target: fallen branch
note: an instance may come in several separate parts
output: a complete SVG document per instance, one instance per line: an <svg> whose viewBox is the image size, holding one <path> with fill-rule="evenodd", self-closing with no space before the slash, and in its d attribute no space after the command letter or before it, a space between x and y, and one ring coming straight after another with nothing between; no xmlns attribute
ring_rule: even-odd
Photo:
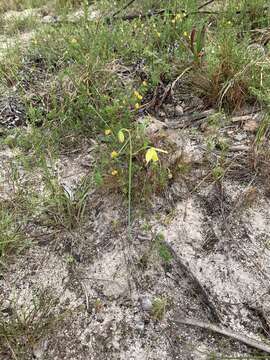
<svg viewBox="0 0 270 360"><path fill-rule="evenodd" d="M246 336L242 334L237 333L227 328L220 327L214 324L208 323L203 322L195 319L189 318L180 318L174 321L173 321L176 325L180 325L180 324L193 326L205 329L210 331L215 332L241 342L249 346L258 350L260 350L269 354L270 354L270 346L264 343L251 338Z"/></svg>
<svg viewBox="0 0 270 360"><path fill-rule="evenodd" d="M112 17L114 17L127 8L135 2L135 0L131 0L121 8L114 13L113 13Z"/></svg>
<svg viewBox="0 0 270 360"><path fill-rule="evenodd" d="M174 88L183 76L194 67L190 66L185 69L173 82L164 87L163 83L161 83L156 87L152 98L149 102L142 105L140 109L143 110L152 108L156 109L160 108L165 101L169 96L173 94L173 92ZM159 96L160 85L161 87L162 85L162 89L163 93L162 96Z"/></svg>
<svg viewBox="0 0 270 360"><path fill-rule="evenodd" d="M198 121L200 121L206 119L212 115L213 115L217 112L213 109L203 111L199 112L194 112L190 114L185 114L185 113L177 118L177 123L176 121L166 122L167 127L171 129L180 129L189 127L189 126L197 124L198 126Z"/></svg>
<svg viewBox="0 0 270 360"><path fill-rule="evenodd" d="M161 10L153 11L149 11L149 12L145 14L139 13L131 14L121 17L120 19L125 21L126 20L132 20L138 18L143 19L158 15L161 15L165 13L166 9L159 9ZM216 12L206 11L198 11L200 10L206 6L214 2L216 0L210 0L198 7L198 10L195 12L185 13L185 9L181 11L185 14L184 16L186 19L189 15L200 14L212 14ZM132 5L135 0L131 0L123 7L117 11L112 15L112 19L113 18L131 5Z"/></svg>
<svg viewBox="0 0 270 360"><path fill-rule="evenodd" d="M165 13L165 9L160 9L162 10L153 11L149 11L149 12L144 14L142 13L135 13L127 15L124 16L120 18L120 19L124 21L128 21L133 20L137 18L144 19L152 17L152 16L161 15Z"/></svg>
<svg viewBox="0 0 270 360"><path fill-rule="evenodd" d="M221 316L219 312L216 308L213 302L210 298L207 292L202 285L199 280L192 271L188 265L184 264L183 260L178 256L171 245L167 242L165 242L166 246L169 250L173 256L176 265L175 270L178 276L181 277L181 273L185 275L186 278L190 279L193 284L194 288L196 292L200 297L203 302L207 307L209 309L209 313L211 317L212 317L214 321L219 322L221 321Z"/></svg>
<svg viewBox="0 0 270 360"><path fill-rule="evenodd" d="M116 17L116 14L117 15L132 4L135 0L132 0L129 2L123 7L114 13L111 17L112 18L107 18L106 21L109 22L113 19L117 20L130 21L138 18L143 19L149 18L153 16L163 15L166 11L172 15L174 14L172 12L165 9L155 10L157 11L151 11L151 10L146 13L136 13L130 14L120 17ZM198 7L197 11L193 11L186 13L184 9L180 10L184 14L183 18L185 19L192 15L220 15L224 14L224 11L200 10L202 9L208 5L214 2L216 0L210 0ZM234 13L238 15L242 13L243 12L239 10ZM262 11L266 11L268 8L263 6ZM248 11L245 13L249 13L252 11Z"/></svg>
<svg viewBox="0 0 270 360"><path fill-rule="evenodd" d="M149 18L155 16L164 15L166 11L166 9L159 9L161 10L151 11L150 11L146 13L136 13L130 14L120 17L118 17L114 18L117 19L125 21L130 21L136 19L144 19ZM184 16L183 17L183 18L187 18L191 15L209 15L218 14L218 12L210 11L196 11L188 13L185 13L183 9ZM171 12L167 10L167 13L171 14L169 15L174 15L173 12Z"/></svg>
<svg viewBox="0 0 270 360"><path fill-rule="evenodd" d="M171 91L175 90L174 89L174 88L178 82L185 74L191 70L192 70L193 67L191 66L189 67L188 67L173 81L171 85Z"/></svg>
<svg viewBox="0 0 270 360"><path fill-rule="evenodd" d="M199 10L203 8L208 5L209 5L215 1L216 0L210 0L205 3L199 6L198 9Z"/></svg>

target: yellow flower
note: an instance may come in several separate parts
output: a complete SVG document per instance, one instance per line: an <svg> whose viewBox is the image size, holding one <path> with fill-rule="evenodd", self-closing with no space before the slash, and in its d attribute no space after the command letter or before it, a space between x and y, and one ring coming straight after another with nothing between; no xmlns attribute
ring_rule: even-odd
<svg viewBox="0 0 270 360"><path fill-rule="evenodd" d="M188 37L188 33L186 31L183 33L185 37Z"/></svg>
<svg viewBox="0 0 270 360"><path fill-rule="evenodd" d="M118 175L118 171L114 169L113 171L112 169L111 175L114 176Z"/></svg>
<svg viewBox="0 0 270 360"><path fill-rule="evenodd" d="M161 37L161 33L160 32L156 32L157 36L160 38Z"/></svg>
<svg viewBox="0 0 270 360"><path fill-rule="evenodd" d="M142 86L147 86L147 82L144 80L142 84L144 85Z"/></svg>
<svg viewBox="0 0 270 360"><path fill-rule="evenodd" d="M158 155L155 148L152 147L148 149L145 156L146 161L147 165L150 161L157 162L159 160Z"/></svg>
<svg viewBox="0 0 270 360"><path fill-rule="evenodd" d="M152 147L150 147L146 152L145 156L146 162L147 164L152 161L152 162L156 163L155 162L159 161L158 152L167 153L167 151L158 148Z"/></svg>
<svg viewBox="0 0 270 360"><path fill-rule="evenodd" d="M76 44L77 43L77 39L76 38L72 38L71 41L72 44Z"/></svg>
<svg viewBox="0 0 270 360"><path fill-rule="evenodd" d="M119 154L117 153L119 152L113 151L111 153L111 158L113 159L117 158Z"/></svg>
<svg viewBox="0 0 270 360"><path fill-rule="evenodd" d="M135 109L138 110L140 109L140 104L138 103L135 104Z"/></svg>
<svg viewBox="0 0 270 360"><path fill-rule="evenodd" d="M109 129L106 129L105 132L106 137L107 136L111 134L113 132Z"/></svg>
<svg viewBox="0 0 270 360"><path fill-rule="evenodd" d="M142 94L141 96L138 91L134 91L134 95L138 100L142 100L143 96L142 98Z"/></svg>
<svg viewBox="0 0 270 360"><path fill-rule="evenodd" d="M182 18L182 15L180 14L176 14L175 19L176 20L180 20L181 22Z"/></svg>

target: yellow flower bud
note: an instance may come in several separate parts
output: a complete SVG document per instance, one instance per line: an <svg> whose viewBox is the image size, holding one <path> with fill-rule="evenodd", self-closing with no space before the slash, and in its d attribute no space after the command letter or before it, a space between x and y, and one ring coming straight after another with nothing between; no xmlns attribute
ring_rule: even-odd
<svg viewBox="0 0 270 360"><path fill-rule="evenodd" d="M120 143L123 143L125 140L124 132L120 130L118 133L118 139Z"/></svg>
<svg viewBox="0 0 270 360"><path fill-rule="evenodd" d="M119 152L113 151L111 153L111 158L113 159L117 158L119 154L117 153Z"/></svg>
<svg viewBox="0 0 270 360"><path fill-rule="evenodd" d="M107 136L111 134L113 132L109 129L106 129L105 132L106 137Z"/></svg>

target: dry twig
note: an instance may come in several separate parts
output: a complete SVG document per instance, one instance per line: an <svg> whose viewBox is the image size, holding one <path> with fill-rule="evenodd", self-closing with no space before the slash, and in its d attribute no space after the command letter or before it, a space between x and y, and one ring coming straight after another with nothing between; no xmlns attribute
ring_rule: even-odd
<svg viewBox="0 0 270 360"><path fill-rule="evenodd" d="M210 323L203 322L196 319L190 318L178 318L177 320L173 321L176 325L180 325L180 324L193 326L205 329L210 331L215 332L241 342L249 346L270 354L270 346L264 343L251 338L246 336L242 334L237 333L230 329L217 326L217 325Z"/></svg>

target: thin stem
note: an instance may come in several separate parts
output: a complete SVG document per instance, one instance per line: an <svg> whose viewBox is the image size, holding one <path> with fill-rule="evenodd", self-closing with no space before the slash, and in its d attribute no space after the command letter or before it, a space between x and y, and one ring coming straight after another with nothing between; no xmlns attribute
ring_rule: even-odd
<svg viewBox="0 0 270 360"><path fill-rule="evenodd" d="M132 158L133 154L132 139L131 135L130 130L124 128L120 130L128 133L129 149L129 168L128 187L128 227L129 241L131 238L131 212L132 192ZM120 151L122 151L124 147L125 147L127 143L125 143L123 147L122 147Z"/></svg>
<svg viewBox="0 0 270 360"><path fill-rule="evenodd" d="M131 237L131 213L132 187L132 161L133 151L132 144L131 135L129 132L130 155L129 158L129 175L128 194L128 227L129 237Z"/></svg>
<svg viewBox="0 0 270 360"><path fill-rule="evenodd" d="M127 145L129 143L130 139L129 138L118 152L118 154L122 154L121 153Z"/></svg>
<svg viewBox="0 0 270 360"><path fill-rule="evenodd" d="M89 104L89 106L95 113L104 124L109 128L111 127L109 125L106 121L95 108L93 105ZM115 134L113 132L113 136L116 138L117 138Z"/></svg>

